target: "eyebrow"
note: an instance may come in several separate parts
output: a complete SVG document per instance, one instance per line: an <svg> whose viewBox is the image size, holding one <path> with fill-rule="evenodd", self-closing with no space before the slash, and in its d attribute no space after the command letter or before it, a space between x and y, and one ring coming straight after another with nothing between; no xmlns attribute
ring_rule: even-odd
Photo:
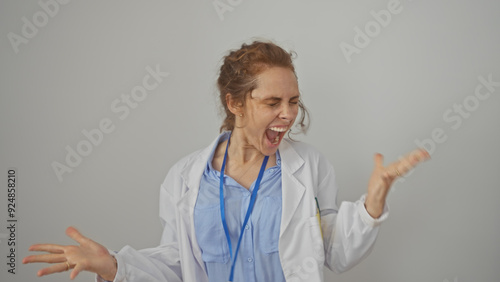
<svg viewBox="0 0 500 282"><path fill-rule="evenodd" d="M279 97L272 97L268 98L262 99L262 101L280 101L283 99ZM299 99L300 97L300 95L296 95L298 96L294 96L290 98L290 100Z"/></svg>

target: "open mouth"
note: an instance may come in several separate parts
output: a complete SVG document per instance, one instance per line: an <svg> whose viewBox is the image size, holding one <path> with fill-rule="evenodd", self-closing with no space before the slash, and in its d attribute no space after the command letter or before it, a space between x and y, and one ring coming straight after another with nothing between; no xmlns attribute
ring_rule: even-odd
<svg viewBox="0 0 500 282"><path fill-rule="evenodd" d="M276 145L280 143L280 141L284 135L288 128L289 127L271 127L266 130L266 136L271 144L274 145Z"/></svg>

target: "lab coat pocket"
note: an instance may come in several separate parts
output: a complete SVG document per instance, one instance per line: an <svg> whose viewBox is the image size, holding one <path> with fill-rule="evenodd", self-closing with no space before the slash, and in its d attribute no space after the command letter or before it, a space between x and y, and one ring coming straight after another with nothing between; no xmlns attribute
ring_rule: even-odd
<svg viewBox="0 0 500 282"><path fill-rule="evenodd" d="M311 234L311 238L313 238L316 240L318 240L318 238L322 240L322 235L321 224L321 219L318 213L313 217L311 217L307 219L307 225L310 229Z"/></svg>
<svg viewBox="0 0 500 282"><path fill-rule="evenodd" d="M218 205L213 207L199 208L195 208L195 225L201 230L197 230L196 234L198 243L202 252L202 258L204 262L209 262L226 263L230 257L226 238L221 219L220 208Z"/></svg>
<svg viewBox="0 0 500 282"><path fill-rule="evenodd" d="M325 255L319 222L316 216L312 216L299 219L291 223L291 230L286 232L286 238L280 238L287 243L283 243L281 255L286 263L283 267L286 281L323 281L323 268Z"/></svg>
<svg viewBox="0 0 500 282"><path fill-rule="evenodd" d="M264 197L262 200L263 204L261 213L258 225L259 238L261 251L266 254L270 254L278 251L279 247L279 237L281 220L282 204L280 197Z"/></svg>

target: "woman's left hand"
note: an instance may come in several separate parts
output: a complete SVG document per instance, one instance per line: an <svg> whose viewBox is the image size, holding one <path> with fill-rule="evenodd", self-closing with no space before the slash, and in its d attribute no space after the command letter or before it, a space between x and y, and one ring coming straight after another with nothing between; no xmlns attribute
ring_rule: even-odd
<svg viewBox="0 0 500 282"><path fill-rule="evenodd" d="M383 156L377 153L374 157L375 166L368 185L368 191L365 203L365 207L367 211L373 218L377 218L382 215L388 193L395 179L404 175L420 163L430 158L429 153L423 149L418 149L413 151L401 159L386 166L383 165Z"/></svg>

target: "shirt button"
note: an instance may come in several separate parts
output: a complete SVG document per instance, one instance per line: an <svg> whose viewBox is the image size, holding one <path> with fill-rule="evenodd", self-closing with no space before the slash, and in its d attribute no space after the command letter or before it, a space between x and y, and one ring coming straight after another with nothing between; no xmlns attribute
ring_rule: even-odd
<svg viewBox="0 0 500 282"><path fill-rule="evenodd" d="M253 258L249 257L247 260L249 261L247 262L251 262L249 263L253 262Z"/></svg>
<svg viewBox="0 0 500 282"><path fill-rule="evenodd" d="M246 231L247 230L251 229L250 228L248 224L245 226Z"/></svg>

